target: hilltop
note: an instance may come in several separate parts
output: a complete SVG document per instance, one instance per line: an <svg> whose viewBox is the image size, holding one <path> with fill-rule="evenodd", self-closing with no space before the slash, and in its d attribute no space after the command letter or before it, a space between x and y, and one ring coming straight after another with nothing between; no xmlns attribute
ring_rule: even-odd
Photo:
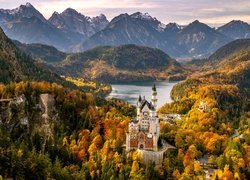
<svg viewBox="0 0 250 180"><path fill-rule="evenodd" d="M24 44L14 40L15 41L13 41L18 48L25 53L30 55L35 59L40 60L44 62L53 64L57 63L61 61L65 58L67 54L56 49L55 47L42 44Z"/></svg>
<svg viewBox="0 0 250 180"><path fill-rule="evenodd" d="M66 75L78 76L89 79L102 82L135 81L148 80L165 79L176 80L185 78L186 73L180 64L159 49L155 49L141 46L131 45L122 45L124 46L110 47L108 46L95 48L82 53L70 54L59 65L55 66L59 73Z"/></svg>
<svg viewBox="0 0 250 180"><path fill-rule="evenodd" d="M216 51L208 58L208 63L212 61L212 62L216 62L219 63L224 60L226 61L230 61L228 60L231 59L238 56L238 55L243 53L243 51L247 52L249 51L250 43L250 39L239 39L234 41L233 41L223 46Z"/></svg>

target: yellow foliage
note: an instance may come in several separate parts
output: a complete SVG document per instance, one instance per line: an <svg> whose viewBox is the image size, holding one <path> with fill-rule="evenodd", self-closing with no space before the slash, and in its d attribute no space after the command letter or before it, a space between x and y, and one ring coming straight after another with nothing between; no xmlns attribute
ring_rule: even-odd
<svg viewBox="0 0 250 180"><path fill-rule="evenodd" d="M139 150L135 150L137 151L134 151L132 157L133 161L140 161L141 159L141 154Z"/></svg>
<svg viewBox="0 0 250 180"><path fill-rule="evenodd" d="M90 155L91 156L95 155L98 149L94 143L92 143L89 147L88 151Z"/></svg>
<svg viewBox="0 0 250 180"><path fill-rule="evenodd" d="M22 157L23 155L23 150L21 149L19 149L17 155L18 157Z"/></svg>
<svg viewBox="0 0 250 180"><path fill-rule="evenodd" d="M199 173L201 170L200 162L199 161L195 161L194 164L194 171L197 173Z"/></svg>
<svg viewBox="0 0 250 180"><path fill-rule="evenodd" d="M139 163L135 160L134 159L132 166L130 174L130 177L132 177L136 175L138 173L139 169Z"/></svg>

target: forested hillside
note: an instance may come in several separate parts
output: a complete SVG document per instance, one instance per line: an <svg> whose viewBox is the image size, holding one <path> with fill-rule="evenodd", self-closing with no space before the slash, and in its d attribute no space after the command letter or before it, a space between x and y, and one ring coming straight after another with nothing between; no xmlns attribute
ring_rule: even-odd
<svg viewBox="0 0 250 180"><path fill-rule="evenodd" d="M40 44L23 44L14 40L14 42L20 50L27 54L31 55L35 60L44 62L48 68L64 76L77 77L94 81L107 83L111 82L126 81L151 80L167 79L176 80L184 79L191 72L184 68L176 61L160 50L136 45L126 45L114 47L109 46L96 48L80 53L64 53L51 46L48 46Z"/></svg>
<svg viewBox="0 0 250 180"><path fill-rule="evenodd" d="M72 54L68 55L64 61L59 66L55 66L59 73L66 75L70 75L79 76L85 78L102 82L134 81L143 80L167 79L176 80L185 78L187 72L180 64L163 52L159 50L141 46L131 45L123 45L125 46L111 47L101 47L90 50L82 53Z"/></svg>
<svg viewBox="0 0 250 180"><path fill-rule="evenodd" d="M25 53L28 54L32 56L32 58L43 61L47 63L57 63L65 59L65 58L67 54L60 51L55 48L56 47L40 44L24 44L17 41L13 41L18 48Z"/></svg>
<svg viewBox="0 0 250 180"><path fill-rule="evenodd" d="M15 98L9 102L1 102L0 111L1 122L0 131L0 171L3 178L26 179L80 179L101 178L122 177L127 179L131 170L131 159L127 159L122 150L122 146L130 117L134 115L135 110L132 106L125 103L114 100L107 101L97 98L91 93L84 93L79 91L66 89L60 85L41 82L22 82L8 85L0 85L0 98L3 99Z"/></svg>
<svg viewBox="0 0 250 180"><path fill-rule="evenodd" d="M184 162L184 170L178 171L178 177L187 177L192 178L197 177L196 168L197 170L197 159L201 157L201 153L209 155L208 162L217 167L213 173L212 178L223 179L223 178L234 179L247 179L250 175L249 157L250 149L250 143L249 139L250 135L249 121L250 117L250 62L248 40L238 40L218 50L203 67L204 71L195 73L188 79L176 85L172 90L171 95L174 100L172 104L167 104L158 111L161 113L179 113L185 115L182 119L178 121L175 127L166 125L163 133L166 139L172 139L172 142L179 148L183 150L187 150L185 155L187 163Z"/></svg>
<svg viewBox="0 0 250 180"><path fill-rule="evenodd" d="M73 84L69 83L68 83L61 78L56 74L54 72L50 71L43 67L43 64L37 63L29 56L24 53L17 48L10 39L8 39L2 30L1 28L0 31L0 82L6 83L22 81L23 80L29 80L42 81L42 80L50 82L57 82L61 84L63 84L67 86L73 86Z"/></svg>

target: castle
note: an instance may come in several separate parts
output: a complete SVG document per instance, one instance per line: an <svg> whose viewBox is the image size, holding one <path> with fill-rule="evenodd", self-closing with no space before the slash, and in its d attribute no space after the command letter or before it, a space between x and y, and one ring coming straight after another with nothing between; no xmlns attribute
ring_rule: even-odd
<svg viewBox="0 0 250 180"><path fill-rule="evenodd" d="M156 151L158 150L158 142L160 134L160 127L159 118L158 118L156 109L157 107L157 93L155 85L154 85L152 89L152 95L151 102L148 102L145 98L144 96L143 100L140 95L137 104L137 116L136 118L131 120L128 131L126 135L126 151L128 152L131 150L136 149L140 149Z"/></svg>

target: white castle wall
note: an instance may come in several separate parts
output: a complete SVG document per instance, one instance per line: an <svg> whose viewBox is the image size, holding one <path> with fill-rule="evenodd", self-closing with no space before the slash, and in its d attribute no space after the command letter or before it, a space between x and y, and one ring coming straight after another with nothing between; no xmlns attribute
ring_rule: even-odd
<svg viewBox="0 0 250 180"><path fill-rule="evenodd" d="M142 160L145 163L149 163L151 161L155 162L156 165L161 165L163 161L163 157L164 151L161 151L157 152L151 151L139 150Z"/></svg>

